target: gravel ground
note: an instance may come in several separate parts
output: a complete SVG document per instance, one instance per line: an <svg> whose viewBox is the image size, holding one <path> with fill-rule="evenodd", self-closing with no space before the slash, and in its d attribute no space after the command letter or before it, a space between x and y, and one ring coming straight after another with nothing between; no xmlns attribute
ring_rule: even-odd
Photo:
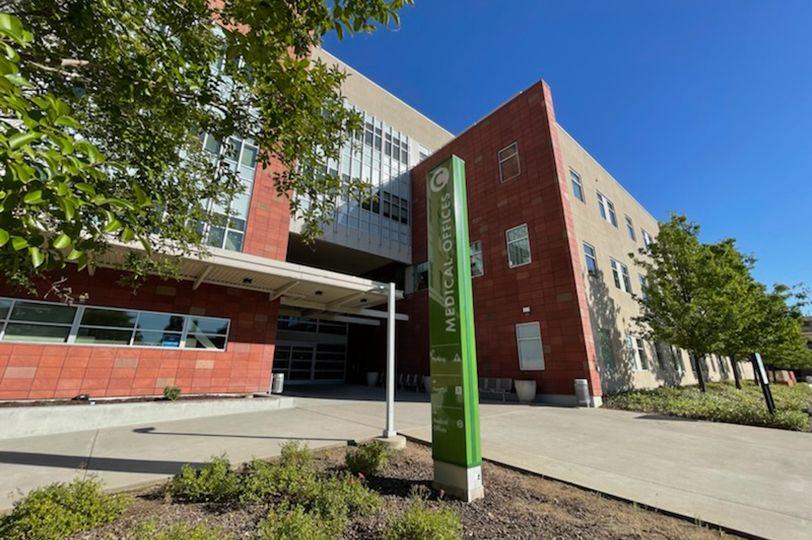
<svg viewBox="0 0 812 540"><path fill-rule="evenodd" d="M464 528L464 537L484 540L527 539L606 539L667 539L671 540L725 538L736 538L701 526L611 499L564 484L511 470L486 462L483 467L483 479L486 489L486 498L469 504L451 500L447 501L461 517ZM133 492L136 501L116 523L74 536L70 540L110 540L126 538L125 532L137 523L154 518L165 524L181 521L193 524L205 522L211 526L222 528L238 538L249 538L266 511L261 505L244 506L193 504L169 504L165 499L162 487ZM389 518L404 508L413 485L430 486L432 471L430 448L411 442L406 450L396 454L381 476L367 479L369 486L384 496L384 505L376 515L353 520L345 532L344 539L371 540L376 539ZM338 470L343 465L344 447L315 453L318 468L325 471ZM434 495L430 505L440 504Z"/></svg>

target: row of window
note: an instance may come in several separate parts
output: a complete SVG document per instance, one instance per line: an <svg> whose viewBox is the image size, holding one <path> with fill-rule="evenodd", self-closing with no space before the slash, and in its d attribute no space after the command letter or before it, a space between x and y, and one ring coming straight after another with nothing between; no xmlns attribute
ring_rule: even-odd
<svg viewBox="0 0 812 540"><path fill-rule="evenodd" d="M610 257L610 265L615 286L622 291L633 294L629 271L626 265ZM599 278L596 250L592 245L584 242L583 245L587 271L588 275L592 277ZM639 281L642 296L645 298L645 292L646 278L642 275L638 275Z"/></svg>
<svg viewBox="0 0 812 540"><path fill-rule="evenodd" d="M509 268L514 268L532 262L528 229L527 223L519 226L506 231L506 242ZM484 275L484 261L481 241L477 240L469 244L469 252L472 278ZM428 288L428 262L422 262L413 267L414 290L419 291Z"/></svg>
<svg viewBox="0 0 812 540"><path fill-rule="evenodd" d="M599 191L596 194L599 212L602 218L615 227L619 227L616 215L614 203ZM580 175L570 168L570 176L573 193L576 198L585 204L585 194L583 185ZM628 236L633 242L637 242L637 238L632 218L626 215L625 220ZM641 235L643 239L644 246L648 248L653 240L649 233L645 230L641 228Z"/></svg>
<svg viewBox="0 0 812 540"><path fill-rule="evenodd" d="M230 321L226 319L156 312L98 307L81 305L77 306L36 301L0 298L0 341L113 346L158 347L225 350L228 338Z"/></svg>

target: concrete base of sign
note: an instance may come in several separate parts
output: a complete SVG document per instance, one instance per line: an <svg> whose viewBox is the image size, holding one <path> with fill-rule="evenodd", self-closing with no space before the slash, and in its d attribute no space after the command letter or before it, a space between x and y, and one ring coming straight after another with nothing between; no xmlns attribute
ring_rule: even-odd
<svg viewBox="0 0 812 540"><path fill-rule="evenodd" d="M375 440L383 443L388 446L392 450L400 450L405 449L407 442L406 437L399 435L395 435L391 436L385 436L377 437Z"/></svg>
<svg viewBox="0 0 812 540"><path fill-rule="evenodd" d="M481 466L467 468L435 460L434 463L434 480L432 485L435 490L442 490L447 494L460 499L466 502L471 502L484 497L484 488L482 482L482 475Z"/></svg>

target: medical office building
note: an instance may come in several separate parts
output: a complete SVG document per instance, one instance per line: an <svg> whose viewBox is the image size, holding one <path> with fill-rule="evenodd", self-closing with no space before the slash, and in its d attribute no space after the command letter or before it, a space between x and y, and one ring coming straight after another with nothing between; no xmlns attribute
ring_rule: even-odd
<svg viewBox="0 0 812 540"><path fill-rule="evenodd" d="M685 353L665 344L647 343L633 323L642 276L629 255L657 236L657 221L556 122L550 88L543 82L536 83L456 137L324 51L316 52L324 61L338 63L350 73L343 90L348 104L364 114L364 131L355 133L339 159L324 164L326 172L370 181L377 197L366 203L342 195L333 221L312 247L301 242L301 223L291 217L286 200L278 198L272 181L274 169L257 168L257 149L250 141L230 140L232 165L246 184L245 195L232 203L228 227L209 227L206 233L212 248L212 257L184 259L180 282L152 279L135 291L116 285L121 275L114 265L127 253L122 247L109 251L92 274L69 269L53 277L68 276L74 289L89 292L86 303L69 305L44 296L30 297L5 288L0 292L0 399L53 399L86 394L99 398L161 394L165 386L179 386L185 394L246 393L268 390L272 373L284 373L288 384L362 382L365 373L384 369L386 282L398 284L398 372L428 375L428 351L425 182L427 170L455 154L466 162L478 366L480 377L535 377L542 400L564 404L574 403L573 380L587 378L596 406L603 394L624 388L691 383L696 379ZM731 377L729 361L713 357L707 364L710 379ZM203 140L208 151L224 152L216 140Z"/></svg>

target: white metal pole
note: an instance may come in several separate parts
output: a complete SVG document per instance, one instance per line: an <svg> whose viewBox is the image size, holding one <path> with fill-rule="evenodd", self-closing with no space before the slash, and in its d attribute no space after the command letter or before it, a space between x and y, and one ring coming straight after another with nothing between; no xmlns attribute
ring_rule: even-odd
<svg viewBox="0 0 812 540"><path fill-rule="evenodd" d="M395 317L395 283L389 283L388 306L387 331L387 358L386 381L386 397L387 409L386 428L383 434L385 438L394 437L397 435L394 425L394 408L395 386L395 326L396 322Z"/></svg>

